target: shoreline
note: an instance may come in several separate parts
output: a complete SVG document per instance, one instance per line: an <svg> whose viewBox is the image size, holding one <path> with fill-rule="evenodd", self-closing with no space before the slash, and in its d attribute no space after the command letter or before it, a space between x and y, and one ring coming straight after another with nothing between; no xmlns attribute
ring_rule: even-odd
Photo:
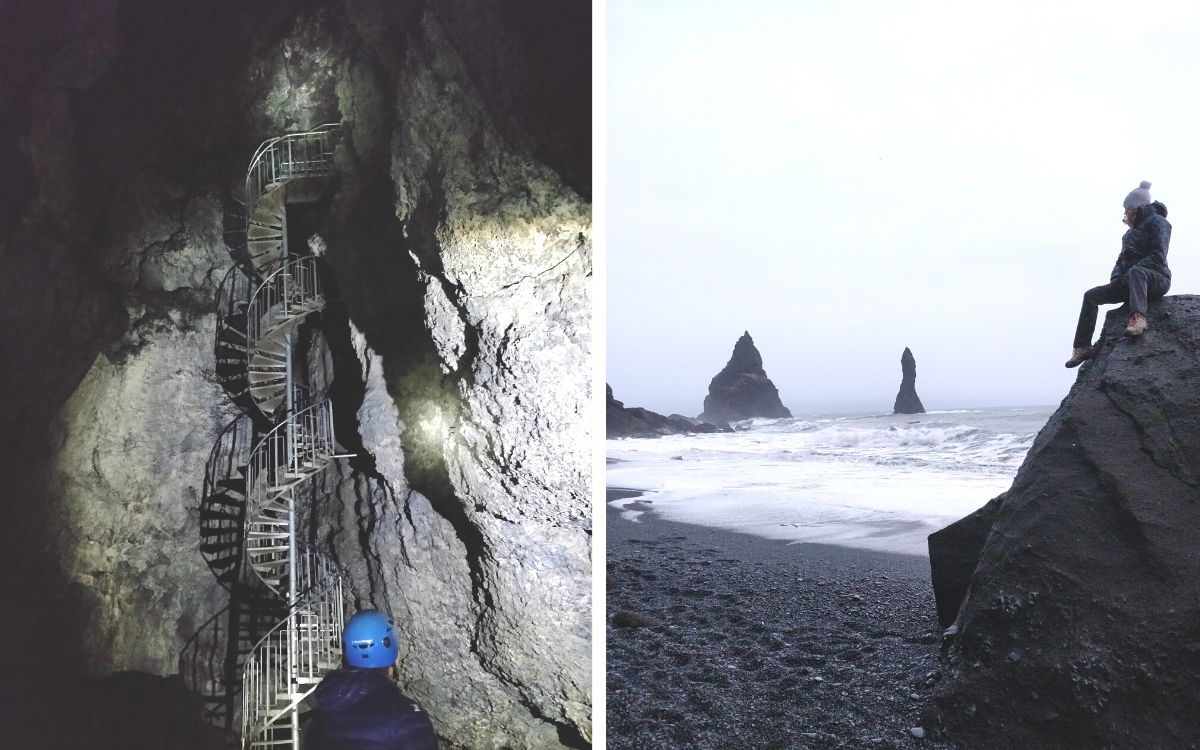
<svg viewBox="0 0 1200 750"><path fill-rule="evenodd" d="M666 520L654 512L653 503L630 503L632 510L643 511L636 521L624 520L610 501L639 497L640 490L606 487L607 573L607 738L609 749L656 747L691 748L748 747L779 748L916 748L953 750L953 745L930 738L922 721L938 674L937 653L941 640L935 612L927 558L847 547L769 539L748 534Z"/></svg>
<svg viewBox="0 0 1200 750"><path fill-rule="evenodd" d="M612 507L611 502L615 500L626 500L646 494L641 490L607 486L605 500L608 540L613 540L614 522L636 526L642 524L655 529L677 526L692 530L696 534L705 533L719 537L727 534L731 539L746 539L748 544L778 545L793 550L796 555L810 554L823 557L827 559L854 562L858 561L884 568L893 568L899 572L911 573L916 578L921 578L931 586L929 575L929 560L927 555L911 555L856 547L770 538L746 532L669 520L657 512L650 501L630 503L626 508L642 514L636 522L619 517L623 510ZM617 538L633 535L633 530L624 530L619 524Z"/></svg>

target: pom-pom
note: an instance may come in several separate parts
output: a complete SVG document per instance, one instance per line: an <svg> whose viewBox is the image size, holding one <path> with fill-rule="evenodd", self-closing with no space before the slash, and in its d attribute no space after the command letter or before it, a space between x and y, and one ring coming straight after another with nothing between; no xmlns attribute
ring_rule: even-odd
<svg viewBox="0 0 1200 750"><path fill-rule="evenodd" d="M1140 184L1140 189L1150 189L1151 185L1151 181L1142 181Z"/></svg>

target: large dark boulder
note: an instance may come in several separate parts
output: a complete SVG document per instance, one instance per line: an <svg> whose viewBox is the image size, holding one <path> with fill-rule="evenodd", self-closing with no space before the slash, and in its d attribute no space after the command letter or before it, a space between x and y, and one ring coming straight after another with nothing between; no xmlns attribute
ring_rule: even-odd
<svg viewBox="0 0 1200 750"><path fill-rule="evenodd" d="M640 407L625 407L623 403L614 398L611 387L606 383L606 438L637 437L656 437L667 434L677 434L727 432L733 431L725 424L717 425L675 414L665 416Z"/></svg>
<svg viewBox="0 0 1200 750"><path fill-rule="evenodd" d="M903 350L901 361L902 371L902 381L894 404L894 414L919 414L926 412L916 392L915 386L916 372L915 359L908 347Z"/></svg>
<svg viewBox="0 0 1200 750"><path fill-rule="evenodd" d="M993 503L991 528L959 534L961 555L936 556L930 539L934 581L967 575L970 581L954 624L959 629L944 655L943 678L935 689L936 710L949 739L973 750L1020 748L1192 748L1200 746L1200 715L1194 707L1200 668L1200 394L1200 297L1175 295L1151 307L1149 332L1134 340L1120 335L1129 312L1121 308L1108 314L1095 360L1084 364L1070 393L1036 438L1010 490ZM983 539L975 560L969 555L970 538Z"/></svg>
<svg viewBox="0 0 1200 750"><path fill-rule="evenodd" d="M939 623L945 629L955 622L961 604L965 598L985 543L1005 498L1003 493L972 514L928 536L928 545L933 586Z"/></svg>
<svg viewBox="0 0 1200 750"><path fill-rule="evenodd" d="M767 376L762 365L762 358L747 330L736 342L731 358L725 366L710 382L709 392L704 401L704 410L699 419L709 422L720 423L757 417L770 418L791 418L791 412L782 405L777 389Z"/></svg>

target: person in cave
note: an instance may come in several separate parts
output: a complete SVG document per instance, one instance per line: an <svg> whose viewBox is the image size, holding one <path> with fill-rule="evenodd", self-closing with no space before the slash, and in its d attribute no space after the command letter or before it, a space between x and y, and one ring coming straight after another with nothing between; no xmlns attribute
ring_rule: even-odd
<svg viewBox="0 0 1200 750"><path fill-rule="evenodd" d="M305 719L302 728L303 746L308 750L349 750L369 747L380 750L437 750L438 745L429 716L416 701L403 694L395 683L398 648L394 624L387 616L376 610L362 610L347 621L342 636L343 667L327 674L314 691L311 699L315 706Z"/></svg>
<svg viewBox="0 0 1200 750"><path fill-rule="evenodd" d="M1147 330L1146 312L1148 303L1164 296L1170 288L1171 274L1167 264L1167 255L1171 232L1166 206L1150 198L1151 183L1143 180L1137 188L1129 193L1123 203L1125 211L1123 221L1129 228L1122 237L1121 251L1110 275L1110 283L1089 289L1084 295L1071 356L1064 365L1070 369L1095 355L1091 343L1100 304L1127 303L1132 314L1124 332L1128 336L1139 336Z"/></svg>

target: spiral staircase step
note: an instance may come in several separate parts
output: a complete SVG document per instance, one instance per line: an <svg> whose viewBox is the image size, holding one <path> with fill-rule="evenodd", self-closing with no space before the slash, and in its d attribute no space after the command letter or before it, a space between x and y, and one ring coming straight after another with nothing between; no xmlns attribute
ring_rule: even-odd
<svg viewBox="0 0 1200 750"><path fill-rule="evenodd" d="M263 515L257 515L250 524L251 528L289 527L290 525L287 518L270 518Z"/></svg>
<svg viewBox="0 0 1200 750"><path fill-rule="evenodd" d="M252 523L290 523L287 519L287 505L284 498L276 497L271 497L266 500L260 508L257 515Z"/></svg>
<svg viewBox="0 0 1200 750"><path fill-rule="evenodd" d="M284 398L281 396L274 398L258 401L256 401L260 410L267 415L274 415L284 403Z"/></svg>
<svg viewBox="0 0 1200 750"><path fill-rule="evenodd" d="M261 275L265 277L274 271L281 261L285 204L286 191L277 188L264 193L258 200L247 223L246 236L246 249L249 260Z"/></svg>
<svg viewBox="0 0 1200 750"><path fill-rule="evenodd" d="M249 549L255 553L284 552L289 551L289 545L283 544L284 545L260 546L256 546Z"/></svg>
<svg viewBox="0 0 1200 750"><path fill-rule="evenodd" d="M284 377L281 373L272 370L264 371L256 368L247 372L247 379L252 387L258 387L264 385L278 385L287 383Z"/></svg>
<svg viewBox="0 0 1200 750"><path fill-rule="evenodd" d="M253 350L247 349L249 355L250 367L259 367L286 366L288 359L288 353L281 341L278 345L273 342L260 340Z"/></svg>
<svg viewBox="0 0 1200 750"><path fill-rule="evenodd" d="M263 409L264 413L273 413L279 404L283 401L284 389L278 385L265 384L256 386L252 385L249 390Z"/></svg>
<svg viewBox="0 0 1200 750"><path fill-rule="evenodd" d="M263 192L258 198L247 219L247 236L252 237L255 226L271 228L278 230L282 228L284 217L286 196L286 192L277 186Z"/></svg>

